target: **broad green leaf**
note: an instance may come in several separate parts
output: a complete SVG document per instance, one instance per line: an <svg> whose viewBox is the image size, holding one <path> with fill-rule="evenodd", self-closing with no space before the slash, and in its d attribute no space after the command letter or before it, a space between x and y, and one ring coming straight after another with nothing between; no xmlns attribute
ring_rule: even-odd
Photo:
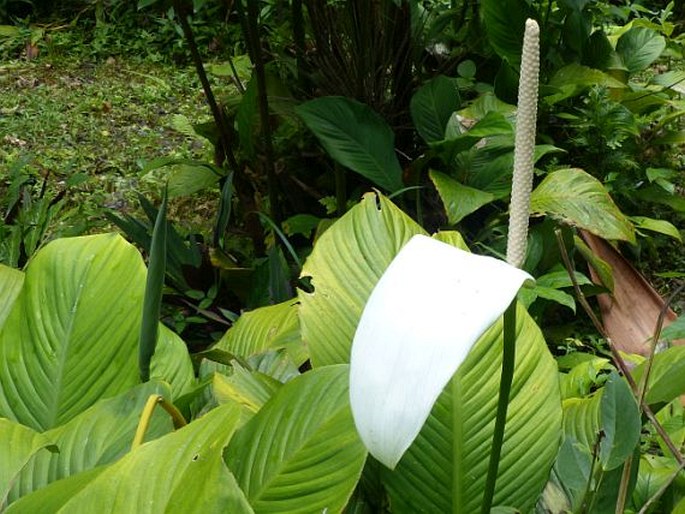
<svg viewBox="0 0 685 514"><path fill-rule="evenodd" d="M356 434L348 400L348 366L340 365L317 369L293 380L281 388L271 400L246 424L236 433L225 454L226 461L256 512L283 513L340 512L346 504L356 485L366 458L366 451Z"/></svg>
<svg viewBox="0 0 685 514"><path fill-rule="evenodd" d="M221 404L232 401L242 406L253 414L259 411L266 402L280 389L283 384L270 376L254 371L250 372L238 366L234 366L233 375L226 376L219 373L215 374L212 383L214 395Z"/></svg>
<svg viewBox="0 0 685 514"><path fill-rule="evenodd" d="M578 363L571 368L569 372L560 374L560 382L562 399L587 397L596 388L604 384L606 375L605 372L613 370L611 365L609 359L594 356L577 352L581 355L589 355L588 359Z"/></svg>
<svg viewBox="0 0 685 514"><path fill-rule="evenodd" d="M609 377L604 387L590 397L568 399L564 401L564 431L566 436L572 438L587 449L590 454L599 442L598 458L603 470L610 471L621 465L628 456L632 455L639 440L641 425L640 414L635 400L627 382L614 371Z"/></svg>
<svg viewBox="0 0 685 514"><path fill-rule="evenodd" d="M257 371L277 380L282 383L287 382L300 375L298 368L284 349L278 350L270 350L261 354L254 355L248 358L247 361L252 370Z"/></svg>
<svg viewBox="0 0 685 514"><path fill-rule="evenodd" d="M299 313L302 336L308 347L313 367L349 362L351 343L364 306L374 286L394 257L409 239L416 234L425 234L423 229L385 197L372 193L367 193L360 202L341 218L320 237L302 269L301 277L310 277L314 292L297 291L300 303Z"/></svg>
<svg viewBox="0 0 685 514"><path fill-rule="evenodd" d="M576 309L575 300L573 296L561 290L543 286L537 284L530 290L521 291L521 296L520 300L527 306L531 305L537 298L541 298L547 300L557 303L570 309L575 313Z"/></svg>
<svg viewBox="0 0 685 514"><path fill-rule="evenodd" d="M615 79L602 71L575 63L572 63L558 70L549 81L548 85L555 87L561 87L567 85L571 85L587 87L600 85L613 88L626 88L625 84Z"/></svg>
<svg viewBox="0 0 685 514"><path fill-rule="evenodd" d="M394 513L412 513L479 512L487 472L489 452L494 426L502 353L502 324L500 320L482 336L439 398L422 430L395 470L383 473L390 496ZM530 511L545 485L560 442L561 408L555 362L547 350L541 331L520 305L517 312L517 343L515 372L507 418L505 437L494 504L514 506L524 512Z"/></svg>
<svg viewBox="0 0 685 514"><path fill-rule="evenodd" d="M68 514L61 509L68 500L86 487L98 476L106 469L106 465L73 475L65 479L53 483L23 498L9 506L5 514L47 513L54 514L60 512Z"/></svg>
<svg viewBox="0 0 685 514"><path fill-rule="evenodd" d="M101 399L119 394L137 383L136 350L146 269L137 250L115 234L55 240L35 254L26 271L24 286L0 333L0 415L16 420L37 430L45 430L65 423Z"/></svg>
<svg viewBox="0 0 685 514"><path fill-rule="evenodd" d="M575 503L574 507L577 509L586 491L592 470L592 455L590 449L586 446L578 443L574 438L570 437L565 437L560 449L555 463L554 470L556 477L566 493L567 500ZM568 505L569 511L572 506Z"/></svg>
<svg viewBox="0 0 685 514"><path fill-rule="evenodd" d="M596 179L582 170L578 169L563 169L550 173L535 189L531 195L531 213L535 215L551 215L571 225L580 227L606 239L613 240L622 240L634 243L635 239L634 229L631 223L618 209L602 184Z"/></svg>
<svg viewBox="0 0 685 514"><path fill-rule="evenodd" d="M304 339L310 347L314 366L348 361L351 342L363 308L374 286L395 255L411 236L424 231L383 197L370 194L327 231L317 243L303 270L303 275L312 277L313 293L300 293L301 303L300 314ZM489 446L494 422L501 353L501 337L496 327L487 332L495 334L491 339L482 338L463 366L477 368L469 373L470 387L460 392L458 398L451 402L449 394L443 393L425 427L397 468L411 464L402 483L397 483L394 491L409 491L404 503L416 500L419 509L431 512L443 512L444 502L452 502L451 476L464 477L455 495L460 494L465 481L474 493L468 501L478 502L484 486ZM526 454L516 454L522 463L521 468L504 463L503 470L515 468L516 477L508 475L501 483L510 483L519 493L504 492L531 504L542 490L558 445L561 411L556 367L538 330L527 315L521 312L518 326L525 327L521 337L513 393L517 407L513 404L509 414L517 420L509 425L505 451L513 445ZM471 459L454 470L453 463L463 461L452 457L452 430L456 426L457 433L453 436L467 445L460 449ZM470 410L452 410L445 407L445 402L450 406L470 405ZM478 462L477 480L470 479L473 462ZM431 420L438 415L443 426L437 431ZM500 344L499 352L495 346L490 355L488 344ZM440 473L440 490L433 488ZM457 496L455 505L464 505ZM428 437L427 443L418 443Z"/></svg>
<svg viewBox="0 0 685 514"><path fill-rule="evenodd" d="M623 64L630 73L634 73L645 69L659 57L666 47L666 42L665 38L653 30L643 27L633 27L628 31L621 35L616 45L616 52L621 58Z"/></svg>
<svg viewBox="0 0 685 514"><path fill-rule="evenodd" d="M436 188L445 208L449 225L455 225L466 216L474 212L483 206L493 201L496 197L491 193L483 191L460 184L459 182L444 174L434 170L430 170L429 175Z"/></svg>
<svg viewBox="0 0 685 514"><path fill-rule="evenodd" d="M480 96L462 110L460 110L458 114L468 119L474 119L479 120L485 117L490 112L497 112L505 116L505 117L514 115L516 111L516 106L504 102L491 92L486 92Z"/></svg>
<svg viewBox="0 0 685 514"><path fill-rule="evenodd" d="M174 168L168 175L168 188L169 198L173 198L192 195L197 192L213 186L219 182L221 175L217 174L212 167L187 165L182 165Z"/></svg>
<svg viewBox="0 0 685 514"><path fill-rule="evenodd" d="M580 93L583 89L599 85L614 88L625 88L626 85L602 71L576 63L572 63L560 69L553 75L548 84L551 88L557 88L560 92L545 96L545 102L552 104Z"/></svg>
<svg viewBox="0 0 685 514"><path fill-rule="evenodd" d="M524 0L482 0L480 4L480 12L488 36L487 40L501 58L506 60L517 69L520 63L525 22L529 18L534 17L529 3Z"/></svg>
<svg viewBox="0 0 685 514"><path fill-rule="evenodd" d="M21 35L21 30L18 26L10 25L0 25L0 38L13 38L17 37Z"/></svg>
<svg viewBox="0 0 685 514"><path fill-rule="evenodd" d="M672 341L676 339L685 339L685 316L681 315L673 322L662 330L661 339L668 341Z"/></svg>
<svg viewBox="0 0 685 514"><path fill-rule="evenodd" d="M652 405L655 404L668 403L679 396L685 393L685 347L681 346L674 346L662 352L657 353L654 358L649 378L649 382L645 398L648 404ZM644 363L635 368L633 375L634 379L639 382L644 371L645 365Z"/></svg>
<svg viewBox="0 0 685 514"><path fill-rule="evenodd" d="M0 329L1 329L15 302L23 286L24 278L24 273L20 271L1 264L0 265L0 290L2 294L0 297Z"/></svg>
<svg viewBox="0 0 685 514"><path fill-rule="evenodd" d="M175 333L160 322L155 353L152 357L151 366L151 378L165 381L170 384L172 392L171 398L175 399L191 390L194 386L196 381L192 362L186 345L182 339Z"/></svg>
<svg viewBox="0 0 685 514"><path fill-rule="evenodd" d="M478 339L507 308L524 281L532 279L528 274L498 259L472 254L422 235L416 235L402 248L378 282L366 304L355 334L351 354L350 383L350 399L356 427L369 452L387 467L393 468L420 431L436 400Z"/></svg>
<svg viewBox="0 0 685 514"><path fill-rule="evenodd" d="M224 335L214 347L245 358L264 352L270 349L285 348L297 366L301 365L308 357L306 348L302 344L298 319L298 305L296 300L289 300L278 304L259 308L242 314L235 324Z"/></svg>
<svg viewBox="0 0 685 514"><path fill-rule="evenodd" d="M638 478L632 498L635 509L641 509L659 490L663 486L667 486L678 470L678 463L670 456L655 455L646 453L640 456ZM673 510L670 514L677 514L679 510Z"/></svg>
<svg viewBox="0 0 685 514"><path fill-rule="evenodd" d="M0 447L0 510L4 509L11 488L26 465L43 449L56 449L48 436L39 433L23 425L7 419L0 418L0 439L2 443Z"/></svg>
<svg viewBox="0 0 685 514"><path fill-rule="evenodd" d="M14 501L55 481L116 461L129 451L144 407L150 395L157 394L170 398L169 386L153 382L148 382L118 396L97 403L65 424L45 433L45 437L52 441L59 451L55 453L41 452L26 466L18 477L10 495L10 500ZM155 409L146 437L148 441L170 432L173 427L168 414L161 409Z"/></svg>
<svg viewBox="0 0 685 514"><path fill-rule="evenodd" d="M637 229L647 230L667 235L680 242L683 242L679 231L673 224L665 220L660 220L642 216L633 216L629 218L635 225Z"/></svg>
<svg viewBox="0 0 685 514"><path fill-rule="evenodd" d="M469 251L469 249L461 234L459 232L452 230L448 230L444 231L435 232L431 237L436 240L441 241L463 250Z"/></svg>
<svg viewBox="0 0 685 514"><path fill-rule="evenodd" d="M428 143L445 139L445 129L450 116L460 107L460 98L457 85L454 80L440 75L425 83L422 87L417 90L410 102L410 112L414 125L421 136Z"/></svg>
<svg viewBox="0 0 685 514"><path fill-rule="evenodd" d="M467 131L459 135L437 142L431 144L432 150L442 158L446 162L450 162L459 153L467 150L471 148L484 138L499 136L513 135L513 128L511 123L500 112L490 111L480 120Z"/></svg>
<svg viewBox="0 0 685 514"><path fill-rule="evenodd" d="M231 404L219 407L185 427L164 437L143 445L109 466L86 472L85 478L80 474L55 483L26 497L13 505L13 512L41 512L30 509L49 501L53 507L50 512L56 514L91 514L95 505L99 514L134 512L138 514L177 512L223 513L227 512L246 513L253 512L233 476L223 463L222 451L232 436L239 418L239 408Z"/></svg>
<svg viewBox="0 0 685 514"><path fill-rule="evenodd" d="M322 97L302 104L296 108L296 112L303 120L309 129L315 134L330 156L344 166L358 173L385 190L392 192L402 188L402 171L394 150L394 134L385 121L365 104L343 97Z"/></svg>
<svg viewBox="0 0 685 514"><path fill-rule="evenodd" d="M604 436L600 445L599 458L604 470L611 470L621 465L633 453L640 438L641 424L640 413L635 399L631 390L626 381L613 371L604 387L601 399L601 425Z"/></svg>

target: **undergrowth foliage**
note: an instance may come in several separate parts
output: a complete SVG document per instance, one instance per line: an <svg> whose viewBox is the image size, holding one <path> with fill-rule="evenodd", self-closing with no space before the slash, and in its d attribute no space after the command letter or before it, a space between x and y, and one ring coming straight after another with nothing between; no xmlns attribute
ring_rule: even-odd
<svg viewBox="0 0 685 514"><path fill-rule="evenodd" d="M0 113L0 402L0 456L0 508L10 512L122 512L490 512L677 512L685 506L682 472L684 353L685 326L618 251L643 269L681 305L685 87L682 7L673 2L329 0L256 1L170 0L49 2L0 0L0 84L7 85ZM617 351L606 305L624 299L627 272L637 301L655 303L656 312L625 352ZM526 19L539 24L539 96L516 97L528 66L521 57ZM518 269L509 296L485 302L494 274L479 268L506 256ZM511 176L524 159L533 190L519 207ZM525 227L517 256L507 244L509 213L520 210ZM68 85L63 108L50 107L58 84ZM622 324L639 326L629 309ZM98 233L116 226L127 236ZM519 140L530 143L523 160Z"/></svg>

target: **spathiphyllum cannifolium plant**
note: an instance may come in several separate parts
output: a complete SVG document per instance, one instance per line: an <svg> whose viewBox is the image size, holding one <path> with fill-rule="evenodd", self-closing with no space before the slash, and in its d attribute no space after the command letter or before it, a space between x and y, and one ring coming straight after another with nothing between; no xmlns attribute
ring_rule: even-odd
<svg viewBox="0 0 685 514"><path fill-rule="evenodd" d="M535 21L527 20L520 83L510 230L506 263L491 257L475 255L425 236L414 236L397 255L378 282L365 307L354 338L351 354L350 393L352 411L359 434L370 453L387 467L394 468L417 436L439 395L478 339L510 306L522 284L532 277L519 269L525 256L530 192L532 183L539 58L539 28ZM504 397L500 391L500 402L508 402L508 389Z"/></svg>

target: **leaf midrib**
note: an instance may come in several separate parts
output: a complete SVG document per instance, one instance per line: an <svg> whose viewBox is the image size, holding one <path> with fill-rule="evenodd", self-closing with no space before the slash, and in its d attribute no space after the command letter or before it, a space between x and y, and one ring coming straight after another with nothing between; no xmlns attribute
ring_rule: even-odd
<svg viewBox="0 0 685 514"><path fill-rule="evenodd" d="M83 272L80 276L76 294L69 310L70 314L67 325L64 332L62 344L63 351L58 353L58 359L56 369L56 380L54 386L55 393L52 404L50 405L47 418L48 424L45 429L54 427L59 413L60 397L62 392L62 386L64 375L64 371L68 358L70 347L70 342L78 307L85 288L86 280L93 263L94 257L91 257Z"/></svg>

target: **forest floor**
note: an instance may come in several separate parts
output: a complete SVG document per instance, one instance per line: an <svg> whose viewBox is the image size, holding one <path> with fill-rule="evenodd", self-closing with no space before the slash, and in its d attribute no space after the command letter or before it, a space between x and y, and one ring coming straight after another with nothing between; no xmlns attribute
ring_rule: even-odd
<svg viewBox="0 0 685 514"><path fill-rule="evenodd" d="M61 228L60 232L89 232L106 229L109 225L103 214L103 208L126 212L137 209L136 191L157 198L162 181L159 172L145 173L146 162L165 157L211 159L211 146L206 140L192 134L188 122L207 121L209 117L201 87L192 68L111 58L97 62L62 57L58 59L16 60L0 64L0 176L10 177L19 173L28 175L38 188L54 192L65 190L66 205L59 223L75 226ZM198 218L184 220L191 225L203 219L202 209L186 208L184 214ZM183 204L177 202L175 207L183 209Z"/></svg>

